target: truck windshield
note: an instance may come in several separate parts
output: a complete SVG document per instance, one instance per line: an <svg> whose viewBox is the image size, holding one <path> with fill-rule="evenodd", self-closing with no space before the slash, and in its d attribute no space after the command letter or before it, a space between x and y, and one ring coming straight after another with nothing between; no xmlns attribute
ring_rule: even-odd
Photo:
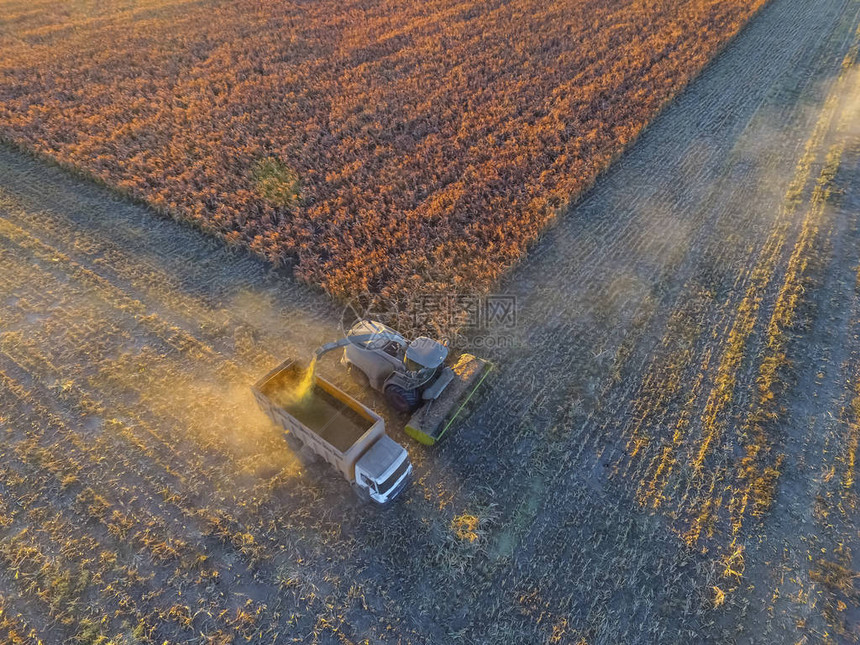
<svg viewBox="0 0 860 645"><path fill-rule="evenodd" d="M378 490L383 493L389 491L408 469L410 463L408 459L404 459L403 461L386 480L378 484Z"/></svg>

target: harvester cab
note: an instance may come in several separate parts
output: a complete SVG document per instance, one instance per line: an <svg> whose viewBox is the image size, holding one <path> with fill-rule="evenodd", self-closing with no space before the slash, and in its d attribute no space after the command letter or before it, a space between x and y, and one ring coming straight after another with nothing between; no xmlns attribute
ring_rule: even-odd
<svg viewBox="0 0 860 645"><path fill-rule="evenodd" d="M405 431L423 444L433 444L443 435L489 371L490 364L469 354L463 354L451 365L445 364L450 354L446 344L423 336L410 341L393 329L379 322L368 320L358 320L343 339L324 345L316 350L316 358L341 347L345 348L341 362L353 371L357 370L375 390L382 392L391 407L400 413L415 412Z"/></svg>

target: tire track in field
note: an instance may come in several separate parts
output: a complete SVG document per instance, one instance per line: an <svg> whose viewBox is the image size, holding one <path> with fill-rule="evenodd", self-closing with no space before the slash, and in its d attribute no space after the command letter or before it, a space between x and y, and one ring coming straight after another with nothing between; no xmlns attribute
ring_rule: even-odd
<svg viewBox="0 0 860 645"><path fill-rule="evenodd" d="M691 560L679 553L658 527L684 531L685 522L672 503L660 511L668 520L651 523L631 508L627 480L610 481L613 461L634 445L626 419L652 354L667 335L666 321L706 290L703 306L689 308L692 342L676 374L665 382L678 389L666 413L644 421L643 426L672 440L676 429L679 450L701 435L701 413L717 378L716 367L761 253L784 268L799 230L798 211L787 214L782 233L789 246L767 242L779 222L779 204L790 189L799 158L816 125L857 26L856 3L838 2L826 5L796 6L794 43L758 44L769 52L768 84L749 91L752 104L726 119L725 107L733 98L714 97L715 117L728 128L726 148L713 136L703 154L693 144L707 128L687 127L671 117L672 109L681 110L685 96L667 112L665 127L658 121L631 154L639 162L664 171L662 179L623 160L572 215L526 263L526 267L501 286L520 296L521 343L510 356L496 355L513 376L502 390L523 392L518 400L503 404L504 414L522 419L519 427L505 427L502 416L476 410L474 426L486 424L483 436L502 442L513 454L509 468L503 462L499 480L533 472L521 490L520 508L502 531L506 557L548 564L553 558L595 568L596 574L563 574L542 584L556 611L578 625L600 626L601 642L661 640L654 603L667 598L690 598L670 631L700 640L703 635L690 624L713 596L703 562L690 572ZM590 616L569 594L588 596L603 587L620 607L641 593L638 615ZM780 285L762 272L755 288L769 316ZM676 558L687 572L670 593L661 587L659 571ZM724 426L733 433L749 398L745 393L722 409ZM816 147L807 172L800 168L796 184L808 188L824 161L825 147ZM669 496L683 495L684 476L654 483ZM500 467L489 458L464 457L464 472ZM722 494L717 461L704 482L704 493ZM750 377L749 354L740 352L734 365L745 387ZM501 580L512 593L527 574L522 570ZM638 465L621 458L619 471L640 480ZM749 316L749 334L756 339L767 318ZM613 535L609 522L623 527L628 520L635 526L626 537ZM661 165L663 154L683 156L685 148L693 159ZM697 169L696 181L672 173L678 167ZM754 53L729 62L755 69ZM630 563L642 549L666 554ZM492 450L493 445L474 437L471 450ZM777 1L769 10L786 17L793 11ZM608 226L604 245L594 231L597 221ZM616 351L631 334L633 349L626 356ZM737 70L742 87L756 72ZM828 20L832 21L827 38L815 29ZM648 208L658 194L665 200L661 208ZM672 146L682 133L688 137L680 150ZM645 311L643 330L634 320ZM542 479L536 488L527 484Z"/></svg>
<svg viewBox="0 0 860 645"><path fill-rule="evenodd" d="M660 504L666 483L664 477L671 472L676 461L675 452L685 438L691 418L695 412L700 389L712 362L711 342L705 336L693 341L707 318L714 320L710 326L721 330L713 333L715 338L725 338L733 301L727 300L719 309L715 309L715 282L706 275L695 275L685 287L674 312L667 322L667 331L660 345L653 350L656 357L636 397L636 407L629 411L638 421L628 440L627 452L640 451L649 441L647 434L639 433L646 420L651 427L676 424L670 441L664 438L660 452L649 458L631 459L622 458L623 476L642 480L639 499L643 503ZM693 394L689 396L682 390L674 401L667 401L665 396L659 393L663 382L672 373L674 379L694 382ZM776 91L784 105L791 105L793 101L788 100L811 90L815 77L811 73L796 87L788 85ZM739 272L731 291L736 293L750 278L755 256L751 256L747 268ZM786 131L794 132L796 115L787 111L771 116L774 120L786 123ZM812 162L806 158L796 170L794 190L801 191L804 174L803 164ZM737 237L736 230L727 227L722 234L727 241ZM685 313L687 294L692 294L693 302L692 315ZM671 372L660 374L663 364L671 366ZM657 476L642 474L643 466ZM776 132L771 136L784 138L783 132ZM846 29L846 40L850 40L851 32ZM694 304L703 300L703 295L706 301L703 306ZM818 56L820 62L822 54L828 55L824 48ZM633 475L627 472L632 466L636 469ZM788 96L784 99L786 88L790 88ZM713 387L708 379L707 386ZM665 406L658 403L661 399Z"/></svg>
<svg viewBox="0 0 860 645"><path fill-rule="evenodd" d="M810 258L812 280L807 283L800 314L801 330L795 328L786 348L796 377L781 398L786 408L775 428L779 433L784 459L772 509L761 517L761 539L737 542L744 548L747 565L743 580L756 581L749 604L765 618L756 630L764 641L789 638L793 641L856 642L858 633L857 594L851 581L858 565L855 554L860 548L856 538L858 515L854 506L857 491L846 487L845 475L851 472L852 437L856 426L852 408L858 373L858 323L857 273L860 226L856 180L860 159L856 146L845 150L842 167L834 180L820 242Z"/></svg>
<svg viewBox="0 0 860 645"><path fill-rule="evenodd" d="M338 307L251 259L233 254L192 231L111 198L105 191L0 148L0 266L0 333L9 334L0 364L64 423L71 442L43 478L48 509L63 505L55 481L87 455L86 439L104 430L74 424L80 408L103 409L123 424L94 445L118 457L107 473L112 481L128 468L127 490L101 492L96 468L84 464L81 480L107 501L122 500L149 522L164 505L163 534L201 549L221 573L221 587L181 576L175 582L184 593L146 599L151 587L131 585L115 598L98 598L92 606L108 614L133 605L157 642L197 638L178 604L200 606L199 631L241 633L233 619L243 615L271 642L297 637L382 642L694 642L732 639L741 628L758 629L738 608L755 595L740 589L722 597L724 615L713 611L715 587L726 584L712 558L686 546L677 534L692 510L676 503L690 477L682 461L691 442L704 437L701 417L728 351L738 308L750 288L759 307L745 346L760 348L783 281L754 273L769 257L782 273L798 240L800 207L781 226L778 211L857 25L859 5L853 0L773 0L736 40L653 124L627 154L498 287L518 298L518 323L509 348L479 349L499 363L479 398L444 444L430 451L407 442L395 418L387 417L393 435L410 447L419 482L399 505L382 513L355 508L344 485L322 473L276 473L284 455L225 382L250 381L284 355L302 356L337 333ZM736 435L752 405L759 363L747 356L722 374L736 374L733 402L721 408L700 469L705 476L728 463L713 459ZM77 507L52 514L58 525L21 542L47 552L61 530L86 539ZM451 535L453 517L476 513L482 538L470 547ZM14 424L46 419L46 412L6 398L15 409ZM757 584L767 556L748 548L746 575ZM46 617L24 612L38 636L54 636ZM809 180L819 177L826 145L809 160ZM0 491L15 490L11 472L0 471ZM22 443L15 454L28 459L42 444ZM154 566L155 580L171 579L173 568ZM193 512L200 498L213 498L195 522ZM833 479L845 480L850 450ZM782 300L788 302L798 283L792 280ZM8 462L34 477L37 468ZM784 247L767 243L781 230ZM787 618L802 615L794 606L785 607ZM162 502L154 487L170 485ZM202 455L188 455L199 439ZM332 368L333 381L347 382Z"/></svg>
<svg viewBox="0 0 860 645"><path fill-rule="evenodd" d="M751 282L738 308L738 314L729 332L726 347L718 365L716 379L704 408L702 424L702 437L692 462L695 477L700 476L707 456L715 442L719 441L728 421L723 415L734 403L733 399L742 364L749 351L748 343L758 322L762 307L769 306L765 295L788 245L786 239L796 213L802 204L814 160L822 156L827 138L832 137L831 125L838 112L846 86L856 60L856 41L825 103L819 119L800 159L781 208L780 220L767 243L763 254L752 275ZM817 231L817 222L823 211L828 178L833 172L833 162L838 168L838 159L826 159L820 177L812 189L799 238L790 257L782 289L777 297L768 331L767 352L761 364L759 408L772 397L773 381L777 376L777 334L785 334L775 327L786 327L797 299L799 265ZM747 444L742 467L748 470L742 479L748 480L739 501L733 503L733 532L738 533L753 486L760 487L756 511L760 514L772 478L778 476L778 470L766 465L767 481L753 466L765 441L762 429L750 427L750 420L743 432L755 432L757 440ZM717 498L712 495L717 476L732 475L715 469L707 495L703 500L700 493L688 501L694 519L684 538L692 545L697 542L702 529L711 519L714 504L721 505L722 497L732 489L721 490ZM759 409L758 415L767 414Z"/></svg>

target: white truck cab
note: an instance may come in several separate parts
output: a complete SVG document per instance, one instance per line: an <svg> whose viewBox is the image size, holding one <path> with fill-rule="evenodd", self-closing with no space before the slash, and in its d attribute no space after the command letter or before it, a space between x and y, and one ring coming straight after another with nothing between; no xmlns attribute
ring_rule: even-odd
<svg viewBox="0 0 860 645"><path fill-rule="evenodd" d="M371 499L376 502L382 504L397 496L411 479L412 467L407 451L385 434L355 463L355 481L357 486L367 491Z"/></svg>

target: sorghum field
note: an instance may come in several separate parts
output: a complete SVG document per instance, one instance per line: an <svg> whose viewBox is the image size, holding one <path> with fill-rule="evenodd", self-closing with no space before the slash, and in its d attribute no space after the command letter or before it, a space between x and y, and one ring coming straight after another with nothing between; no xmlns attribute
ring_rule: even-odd
<svg viewBox="0 0 860 645"><path fill-rule="evenodd" d="M498 0L482 1L328 0L309 1L213 0L3 0L0 4L0 127L1 136L84 170L134 196L279 263L295 263L295 274L339 297L374 291L402 303L415 291L482 290L514 263L558 211L577 196L741 27L766 0Z"/></svg>
<svg viewBox="0 0 860 645"><path fill-rule="evenodd" d="M115 191L12 147L0 146L0 644L302 643L470 644L854 643L860 639L860 516L857 464L860 424L860 6L858 0L771 0L571 209L533 245L525 259L492 286L492 296L516 299L516 324L469 330L470 347L496 364L479 395L439 446L424 448L403 434L404 419L387 413L386 428L411 453L416 480L389 509L362 505L337 473L298 459L255 405L249 384L289 355L305 361L314 347L337 337L342 306L279 268L117 195ZM205 13L217 24L239 3L187 5L164 30L164 40L204 33ZM248 160L265 199L292 200L283 166ZM356 384L331 355L320 361L319 372L383 414L382 397ZM44 7L34 1L15 11L18 27L3 26L3 46L26 51L16 38L44 18ZM81 30L40 34L44 69L65 64L42 48L54 38L80 38L80 66L99 50ZM164 20L163 6L127 4L140 20ZM121 62L150 69L142 55ZM209 64L233 65L224 52ZM221 110L213 99L200 109Z"/></svg>

